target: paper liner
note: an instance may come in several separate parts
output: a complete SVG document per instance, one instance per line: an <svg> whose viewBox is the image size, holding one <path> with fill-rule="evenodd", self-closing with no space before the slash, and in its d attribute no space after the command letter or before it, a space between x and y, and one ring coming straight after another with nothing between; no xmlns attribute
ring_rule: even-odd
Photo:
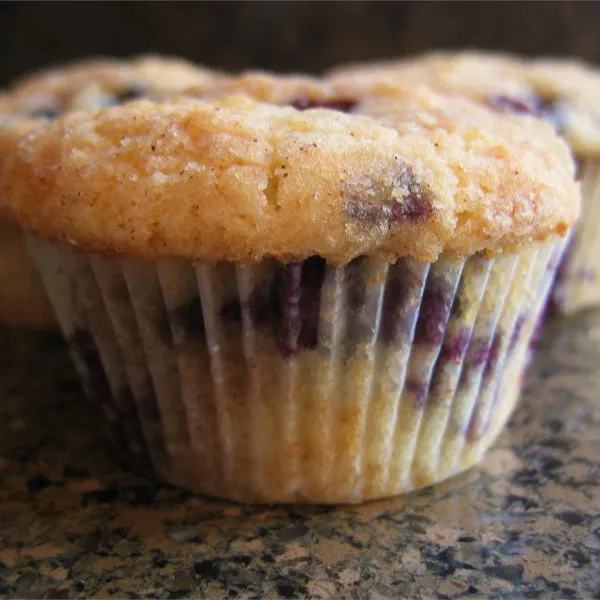
<svg viewBox="0 0 600 600"><path fill-rule="evenodd" d="M41 282L36 268L27 250L22 231L16 227L0 220L0 322L14 326L40 330L57 330L53 311Z"/></svg>
<svg viewBox="0 0 600 600"><path fill-rule="evenodd" d="M586 160L581 162L579 172L582 195L582 215L574 227L570 242L563 261L558 270L554 289L552 293L551 302L552 313L557 314L571 315L583 309L600 305L600 163L596 160Z"/></svg>
<svg viewBox="0 0 600 600"><path fill-rule="evenodd" d="M474 256L465 261L444 257L430 265L403 258L393 265L362 257L343 267L332 267L317 257L290 266L267 260L251 267L224 263L209 267L175 259L149 263L79 253L32 238L28 240L86 388L101 403L112 438L137 469L151 466L167 481L215 496L250 502L355 502L405 492L445 479L477 463L507 420L518 397L532 332L542 310L565 244L564 240L534 246L518 255L502 255L494 259Z"/></svg>

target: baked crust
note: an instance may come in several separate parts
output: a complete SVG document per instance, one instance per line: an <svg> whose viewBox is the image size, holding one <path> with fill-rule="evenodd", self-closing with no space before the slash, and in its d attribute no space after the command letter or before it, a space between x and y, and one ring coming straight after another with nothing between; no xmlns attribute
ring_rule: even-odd
<svg viewBox="0 0 600 600"><path fill-rule="evenodd" d="M142 101L89 113L74 113L36 129L21 139L4 172L1 211L5 217L48 238L65 241L86 250L125 253L144 259L175 255L205 262L224 260L247 262L273 257L286 262L300 260L316 254L337 265L364 254L390 260L405 255L433 262L442 251L465 256L482 250L497 251L517 249L524 244L566 232L579 213L579 193L568 148L545 123L532 118L498 114L469 101L421 88L386 84L367 93L359 89L351 114L325 109L302 110L253 100L250 95L220 97L221 83L205 93L213 99L181 98L165 103ZM307 84L319 87L317 79Z"/></svg>

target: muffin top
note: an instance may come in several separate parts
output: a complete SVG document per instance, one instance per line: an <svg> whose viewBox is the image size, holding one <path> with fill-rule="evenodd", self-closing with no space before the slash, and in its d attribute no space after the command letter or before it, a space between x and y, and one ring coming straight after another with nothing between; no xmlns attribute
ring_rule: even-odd
<svg viewBox="0 0 600 600"><path fill-rule="evenodd" d="M131 100L167 92L176 93L194 86L201 86L218 78L220 74L194 65L184 60L176 58L147 55L125 60L106 58L90 59L30 74L14 81L7 93L4 103L0 102L0 111L13 113L25 117L54 119L65 111L79 108L87 109L118 104Z"/></svg>
<svg viewBox="0 0 600 600"><path fill-rule="evenodd" d="M148 95L152 97L176 93L193 86L197 88L219 78L218 73L195 66L181 59L148 55L133 58L129 61L114 59L91 59L41 71L17 79L6 92L0 94L0 164L23 133L70 110L81 109L91 109L118 104Z"/></svg>
<svg viewBox="0 0 600 600"><path fill-rule="evenodd" d="M162 102L137 101L92 112L73 112L22 137L4 170L0 212L3 216L50 239L61 240L85 250L129 254L138 258L181 257L206 262L225 260L250 262L272 257L287 262L319 255L336 265L363 254L390 260L405 256L433 262L441 252L465 256L484 250L493 252L512 249L565 232L579 214L579 194L569 150L548 125L530 117L499 114L466 99L435 92L423 87L398 85L366 86L335 85L307 77L278 77L256 73L220 81L196 91L195 95Z"/></svg>
<svg viewBox="0 0 600 600"><path fill-rule="evenodd" d="M368 85L400 82L415 84L423 84L448 93L457 93L486 104L497 110L528 114L545 119L567 140L579 158L600 156L600 71L575 60L561 59L528 59L509 55L468 52L451 53L437 52L401 61L338 67L327 74L326 78L335 84Z"/></svg>
<svg viewBox="0 0 600 600"><path fill-rule="evenodd" d="M43 70L15 80L8 90L0 94L0 166L14 148L17 140L26 132L71 110L87 110L121 103L147 96L160 98L164 95L177 93L190 87L199 88L218 79L220 74L194 65L178 58L146 55L135 57L128 61L108 58L89 59L64 66Z"/></svg>

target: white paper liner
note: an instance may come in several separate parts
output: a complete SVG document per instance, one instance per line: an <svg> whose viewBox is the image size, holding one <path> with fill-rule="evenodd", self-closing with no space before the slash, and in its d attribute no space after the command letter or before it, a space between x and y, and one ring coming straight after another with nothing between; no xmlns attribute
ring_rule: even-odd
<svg viewBox="0 0 600 600"><path fill-rule="evenodd" d="M564 260L559 268L551 300L553 313L571 315L586 308L600 305L600 163L592 158L581 162L579 173L582 196L582 212L580 218L573 228L573 233Z"/></svg>
<svg viewBox="0 0 600 600"><path fill-rule="evenodd" d="M99 400L116 443L138 466L150 462L165 480L211 495L250 502L356 502L405 492L445 479L477 463L507 420L518 397L532 333L547 296L565 243L561 240L534 246L518 255L503 255L491 260L478 255L464 261L445 257L430 265L403 258L393 265L362 257L343 267L333 267L316 258L285 266L269 260L254 266L196 265L180 259L148 263L85 254L30 238L29 243L84 382Z"/></svg>

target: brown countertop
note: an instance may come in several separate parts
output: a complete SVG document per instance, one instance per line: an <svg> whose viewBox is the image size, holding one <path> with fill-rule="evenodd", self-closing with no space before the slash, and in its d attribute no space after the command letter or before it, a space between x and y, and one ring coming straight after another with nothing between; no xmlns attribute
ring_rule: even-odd
<svg viewBox="0 0 600 600"><path fill-rule="evenodd" d="M0 329L0 596L28 598L91 597L172 598L187 597L334 597L365 598L409 597L578 598L600 597L600 312L592 312L570 321L556 322L547 327L528 377L526 394L508 429L480 468L445 484L405 497L353 507L248 507L205 499L122 473L98 429L99 419L80 393L61 342L54 337Z"/></svg>

